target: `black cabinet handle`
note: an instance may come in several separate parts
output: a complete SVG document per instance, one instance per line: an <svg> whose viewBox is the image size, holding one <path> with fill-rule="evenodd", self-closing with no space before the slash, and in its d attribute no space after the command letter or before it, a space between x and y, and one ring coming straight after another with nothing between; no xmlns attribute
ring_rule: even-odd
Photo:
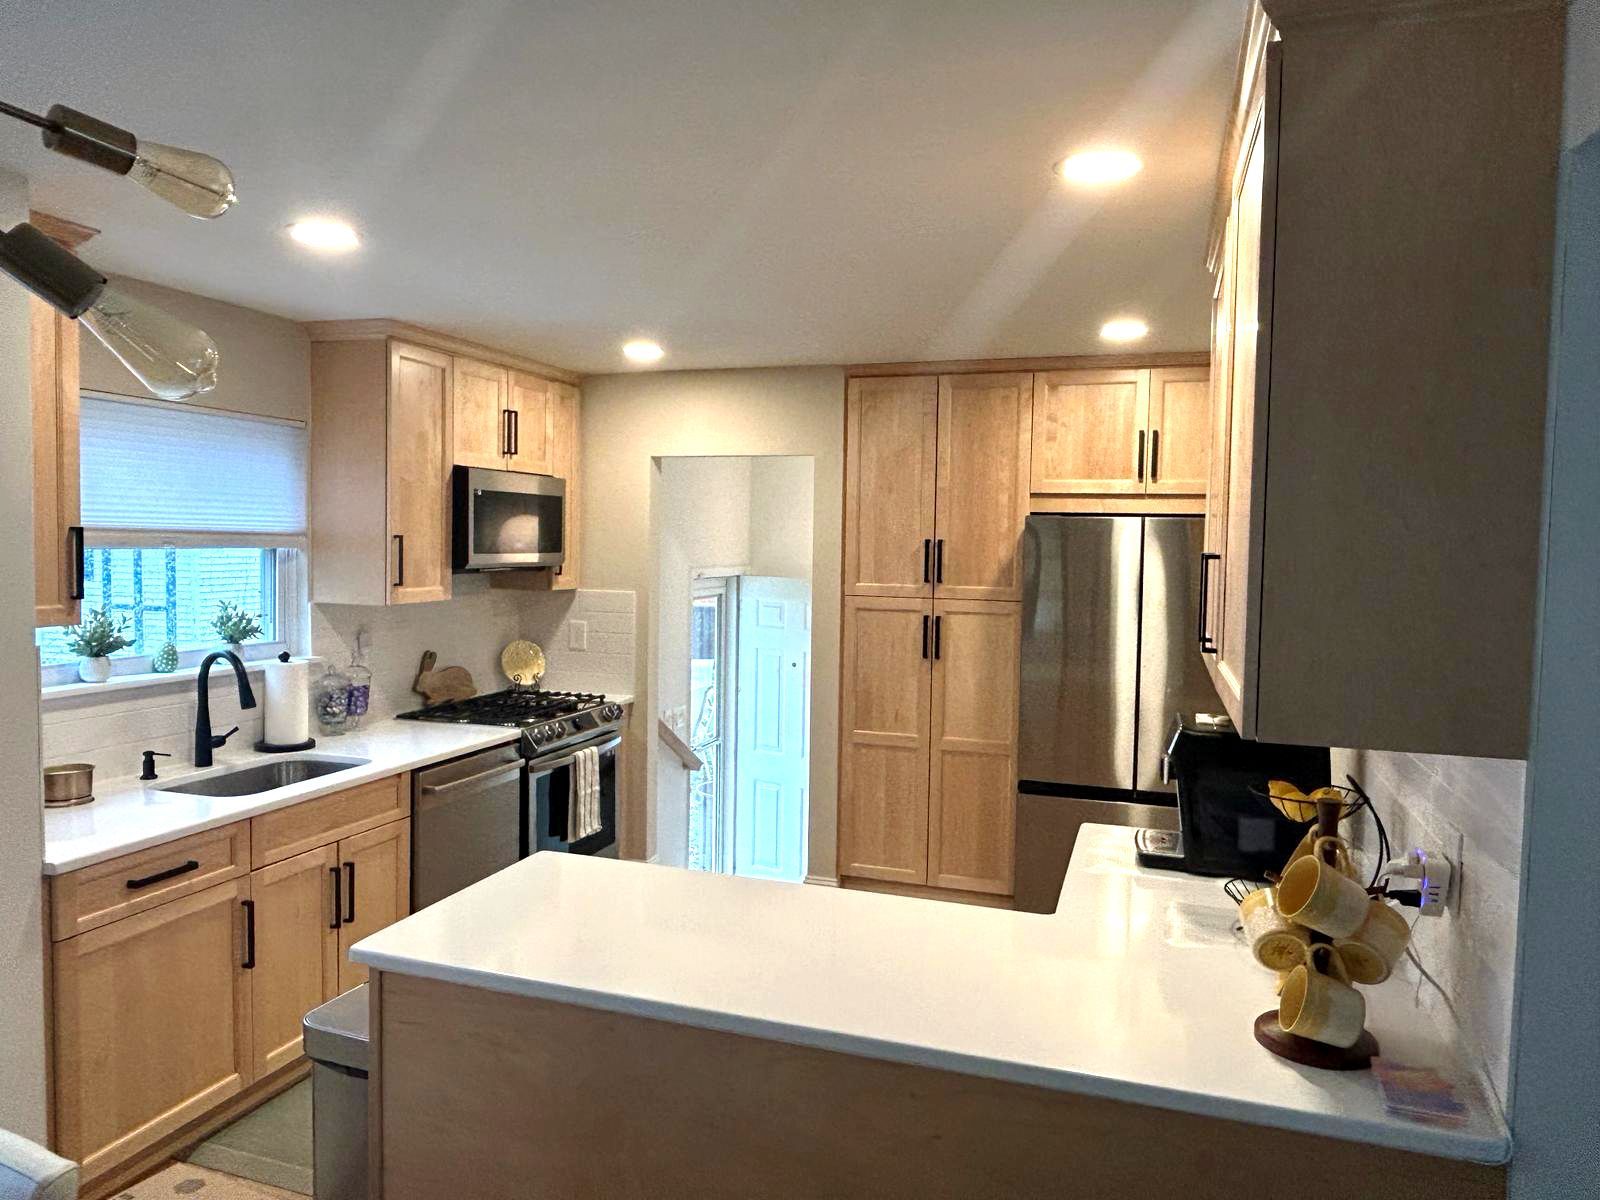
<svg viewBox="0 0 1600 1200"><path fill-rule="evenodd" d="M925 539L923 541L923 562L922 581L926 583L931 581L931 567L932 539Z"/></svg>
<svg viewBox="0 0 1600 1200"><path fill-rule="evenodd" d="M511 420L511 449L510 453L514 456L520 453L520 412L514 409L510 411Z"/></svg>
<svg viewBox="0 0 1600 1200"><path fill-rule="evenodd" d="M942 616L935 616L933 620L933 659L940 660L941 654Z"/></svg>
<svg viewBox="0 0 1600 1200"><path fill-rule="evenodd" d="M1151 482L1156 482L1158 478L1159 462L1159 440L1160 434L1159 430L1151 430L1150 437L1149 475Z"/></svg>
<svg viewBox="0 0 1600 1200"><path fill-rule="evenodd" d="M930 636L930 617L924 613L921 619L921 657L925 660L929 658Z"/></svg>
<svg viewBox="0 0 1600 1200"><path fill-rule="evenodd" d="M944 539L940 538L935 541L935 559L934 578L936 583L942 583L944 578Z"/></svg>
<svg viewBox="0 0 1600 1200"><path fill-rule="evenodd" d="M1203 552L1201 556L1200 571L1200 597L1198 617L1198 637L1199 647L1202 653L1218 654L1216 642L1209 636L1209 582L1210 564L1215 561L1219 563L1222 557L1219 553Z"/></svg>
<svg viewBox="0 0 1600 1200"><path fill-rule="evenodd" d="M501 424L501 448L500 452L503 457L511 455L511 409L503 409Z"/></svg>
<svg viewBox="0 0 1600 1200"><path fill-rule="evenodd" d="M342 919L345 924L354 923L356 916L356 864L352 861L346 861L343 865L345 873L346 889L346 908Z"/></svg>
<svg viewBox="0 0 1600 1200"><path fill-rule="evenodd" d="M71 583L67 599L80 600L85 599L86 557L84 527L75 525L68 528L69 543L73 560Z"/></svg>
<svg viewBox="0 0 1600 1200"><path fill-rule="evenodd" d="M241 904L245 912L246 928L246 946L245 961L240 965L244 969L255 969L256 962L255 902L246 898Z"/></svg>
<svg viewBox="0 0 1600 1200"><path fill-rule="evenodd" d="M328 868L331 877L332 893L332 918L329 928L337 931L343 924L341 902L341 873L338 866Z"/></svg>
<svg viewBox="0 0 1600 1200"><path fill-rule="evenodd" d="M404 586L404 534L394 534L393 541L395 546L396 574L392 586L399 587Z"/></svg>
<svg viewBox="0 0 1600 1200"><path fill-rule="evenodd" d="M1145 478L1145 431L1140 430L1137 435L1136 466L1136 477L1138 481L1143 482Z"/></svg>
<svg viewBox="0 0 1600 1200"><path fill-rule="evenodd" d="M199 869L199 862L191 859L179 865L147 876L126 880L126 886L128 890L137 890Z"/></svg>

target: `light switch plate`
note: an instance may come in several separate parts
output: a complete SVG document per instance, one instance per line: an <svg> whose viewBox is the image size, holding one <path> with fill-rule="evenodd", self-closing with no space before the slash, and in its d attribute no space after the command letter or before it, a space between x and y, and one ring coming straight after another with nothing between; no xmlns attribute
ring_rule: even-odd
<svg viewBox="0 0 1600 1200"><path fill-rule="evenodd" d="M580 651L587 650L587 622L582 620L570 620L568 624L569 636L568 641L569 649Z"/></svg>

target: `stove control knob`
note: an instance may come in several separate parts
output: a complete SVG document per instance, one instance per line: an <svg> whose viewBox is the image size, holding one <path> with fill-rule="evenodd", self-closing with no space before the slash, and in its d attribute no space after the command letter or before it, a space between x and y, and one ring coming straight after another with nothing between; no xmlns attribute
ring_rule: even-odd
<svg viewBox="0 0 1600 1200"><path fill-rule="evenodd" d="M603 706L600 714L603 719L609 721L620 720L623 714L623 708L619 705L614 703L610 703Z"/></svg>

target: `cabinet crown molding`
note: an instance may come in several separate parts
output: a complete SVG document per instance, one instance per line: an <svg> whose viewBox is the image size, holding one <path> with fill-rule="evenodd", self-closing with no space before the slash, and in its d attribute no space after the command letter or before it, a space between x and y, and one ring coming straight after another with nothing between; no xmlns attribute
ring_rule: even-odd
<svg viewBox="0 0 1600 1200"><path fill-rule="evenodd" d="M579 384L582 378L579 374L538 360L493 348L467 339L443 333L393 318L366 318L360 319L303 322L302 326L312 342L326 342L398 339L450 354L477 359L559 382Z"/></svg>

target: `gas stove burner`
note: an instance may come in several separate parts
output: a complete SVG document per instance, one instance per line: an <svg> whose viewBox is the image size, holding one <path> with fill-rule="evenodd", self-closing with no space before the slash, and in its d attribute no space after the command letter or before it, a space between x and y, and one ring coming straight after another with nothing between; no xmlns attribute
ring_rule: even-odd
<svg viewBox="0 0 1600 1200"><path fill-rule="evenodd" d="M600 694L555 692L526 688L512 689L445 703L398 715L402 719L450 723L497 725L522 729L523 753L530 758L575 744L585 744L595 733L622 721L623 709Z"/></svg>

